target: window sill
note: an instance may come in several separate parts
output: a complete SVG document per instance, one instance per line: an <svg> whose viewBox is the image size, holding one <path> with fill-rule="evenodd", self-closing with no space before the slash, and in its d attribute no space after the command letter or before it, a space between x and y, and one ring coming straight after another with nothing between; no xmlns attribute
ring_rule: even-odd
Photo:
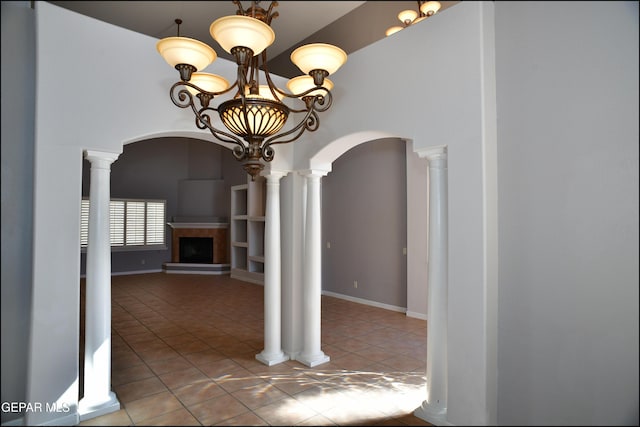
<svg viewBox="0 0 640 427"><path fill-rule="evenodd" d="M142 245L138 246L111 246L111 253L118 252L128 252L149 251L161 251L168 250L168 247L165 245ZM81 253L86 254L88 248L81 248Z"/></svg>

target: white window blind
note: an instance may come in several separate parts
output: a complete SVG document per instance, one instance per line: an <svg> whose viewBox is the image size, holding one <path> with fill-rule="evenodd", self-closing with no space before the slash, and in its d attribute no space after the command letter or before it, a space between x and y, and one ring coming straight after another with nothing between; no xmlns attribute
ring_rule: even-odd
<svg viewBox="0 0 640 427"><path fill-rule="evenodd" d="M110 204L110 238L112 247L139 247L165 245L165 230L166 200L115 199L111 199ZM88 199L81 199L81 247L85 248L88 244L89 236L88 228L90 203Z"/></svg>
<svg viewBox="0 0 640 427"><path fill-rule="evenodd" d="M147 244L164 244L165 240L165 202L147 202L146 207L147 210L146 215L146 240Z"/></svg>
<svg viewBox="0 0 640 427"><path fill-rule="evenodd" d="M126 202L126 231L125 235L126 241L126 245L134 246L135 245L145 245L145 202L131 201Z"/></svg>
<svg viewBox="0 0 640 427"><path fill-rule="evenodd" d="M119 200L110 200L110 232L111 246L124 246L125 242L125 201Z"/></svg>
<svg viewBox="0 0 640 427"><path fill-rule="evenodd" d="M80 229L81 247L86 247L88 243L88 228L89 206L89 200L85 199L82 199L81 204L81 220Z"/></svg>

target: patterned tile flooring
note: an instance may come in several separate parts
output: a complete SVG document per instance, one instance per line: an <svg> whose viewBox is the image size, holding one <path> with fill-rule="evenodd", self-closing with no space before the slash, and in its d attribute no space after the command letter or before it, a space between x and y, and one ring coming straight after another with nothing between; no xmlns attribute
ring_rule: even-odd
<svg viewBox="0 0 640 427"><path fill-rule="evenodd" d="M322 297L322 350L331 358L330 362L311 368L293 360L269 367L259 362L254 357L263 350L263 287L223 276L153 273L112 277L112 386L121 404L119 411L83 422L79 425L330 425L432 425L411 414L425 398L426 322L400 313L327 296Z"/></svg>

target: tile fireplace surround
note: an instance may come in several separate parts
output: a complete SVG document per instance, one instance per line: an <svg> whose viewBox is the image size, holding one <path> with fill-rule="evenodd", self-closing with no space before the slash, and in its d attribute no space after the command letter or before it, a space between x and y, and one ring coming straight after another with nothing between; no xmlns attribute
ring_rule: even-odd
<svg viewBox="0 0 640 427"><path fill-rule="evenodd" d="M230 268L228 245L229 247L228 232L229 224L225 222L169 222L168 224L172 230L172 236L171 263L165 263L165 268L166 272L184 272L195 273L199 271L205 274L221 274L228 273ZM180 263L180 239L184 237L208 237L213 238L213 258L211 263L202 264Z"/></svg>

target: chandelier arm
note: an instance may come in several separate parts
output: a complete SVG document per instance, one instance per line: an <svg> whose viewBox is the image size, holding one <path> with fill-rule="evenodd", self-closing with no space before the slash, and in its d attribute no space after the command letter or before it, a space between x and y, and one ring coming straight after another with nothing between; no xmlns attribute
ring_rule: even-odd
<svg viewBox="0 0 640 427"><path fill-rule="evenodd" d="M318 112L322 112L326 111L331 107L332 103L332 93L327 89L323 87L319 88L315 88L305 91L303 94L292 96L297 98L302 96L305 100L306 108L302 109L298 109L290 108L290 112L295 113L307 113L310 109ZM321 89L327 92L326 96L322 95L310 96L305 96L303 95Z"/></svg>
<svg viewBox="0 0 640 427"><path fill-rule="evenodd" d="M243 10L241 2L238 0L233 0L232 3L236 5L238 7L238 11L235 13L238 15L246 15L245 11Z"/></svg>
<svg viewBox="0 0 640 427"><path fill-rule="evenodd" d="M262 58L262 69L265 75L266 82L272 95L274 99L278 99L278 94L285 95L283 96L288 96L288 94L278 88L272 80L268 69L267 62L266 48L261 54ZM272 5L269 10L271 10Z"/></svg>
<svg viewBox="0 0 640 427"><path fill-rule="evenodd" d="M182 82L178 82L186 86L189 86L201 93L211 96L212 99L217 96L223 95L229 92L237 86L237 82L235 82L226 89L218 92L209 92L188 81L184 81Z"/></svg>
<svg viewBox="0 0 640 427"><path fill-rule="evenodd" d="M227 93L237 86L237 81L228 88L219 92L209 92L188 81L180 81L175 83L170 89L170 97L174 104L182 109L194 104L193 96L186 88L186 86L190 87L203 94L209 95L212 99L217 96L222 95ZM179 88L181 90L175 90Z"/></svg>
<svg viewBox="0 0 640 427"><path fill-rule="evenodd" d="M250 77L249 82L251 86L255 83L256 87L259 87L260 82L259 81L259 66L258 62L259 58L258 56L255 56L251 58L251 59L249 71L250 73Z"/></svg>
<svg viewBox="0 0 640 427"><path fill-rule="evenodd" d="M233 154L239 160L246 158L246 147L242 140L233 135L217 129L211 123L211 121L208 110L217 111L217 109L210 107L204 107L198 110L195 106L193 95L184 86L198 87L192 84L184 84L188 82L181 81L174 84L170 90L170 97L174 104L181 108L191 108L195 116L196 126L200 129L208 129L214 137L223 142L237 144L233 149Z"/></svg>
<svg viewBox="0 0 640 427"><path fill-rule="evenodd" d="M193 110L196 117L195 119L197 127L202 130L207 129L219 140L226 143L234 143L240 145L244 147L242 140L234 135L228 133L218 129L214 127L211 123L211 119L208 110L215 111L217 112L217 109L210 107L206 107L196 111L195 109Z"/></svg>
<svg viewBox="0 0 640 427"><path fill-rule="evenodd" d="M325 96L316 95L313 100L313 110L317 112L322 112L326 111L331 107L333 99L332 94L329 90L327 90L323 87L327 92Z"/></svg>
<svg viewBox="0 0 640 427"><path fill-rule="evenodd" d="M319 118L316 112L312 109L307 112L307 113L303 119L293 128L288 131L271 137L264 141L263 147L267 147L274 145L292 142L296 140L307 130L312 132L318 129L319 125ZM294 133L296 133L291 139L281 139Z"/></svg>
<svg viewBox="0 0 640 427"><path fill-rule="evenodd" d="M237 79L238 91L241 101L242 105L242 115L245 125L245 129L249 130L252 129L249 124L248 110L247 105L246 98L245 89L247 85L247 78L246 80L248 70L246 69L244 65L238 65L238 75ZM252 134L247 136L253 136Z"/></svg>
<svg viewBox="0 0 640 427"><path fill-rule="evenodd" d="M182 108L193 107L194 102L192 94L185 88L184 81L179 81L172 85L170 89L170 98L174 104L178 107Z"/></svg>
<svg viewBox="0 0 640 427"><path fill-rule="evenodd" d="M282 90L272 81L270 73L268 69L267 63L268 63L266 55L266 48L262 53L262 64L265 77L267 84L274 99L278 99L278 94L288 98L296 98L296 96L287 93ZM297 112L306 111L304 110L291 110Z"/></svg>

